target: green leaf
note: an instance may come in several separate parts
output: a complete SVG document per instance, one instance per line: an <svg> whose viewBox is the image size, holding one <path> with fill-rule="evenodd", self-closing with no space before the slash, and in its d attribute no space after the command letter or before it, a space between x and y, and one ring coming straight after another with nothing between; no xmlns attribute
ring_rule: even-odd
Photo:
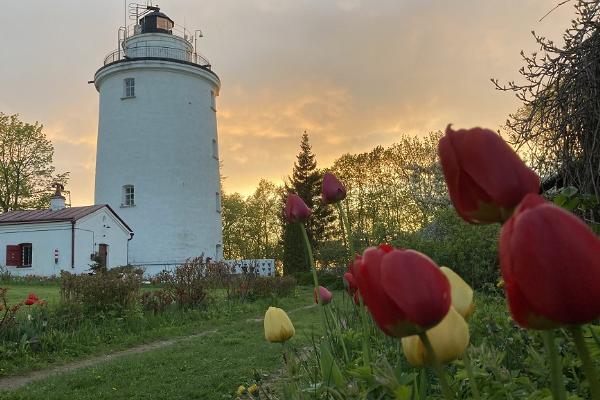
<svg viewBox="0 0 600 400"><path fill-rule="evenodd" d="M320 363L321 371L323 377L323 381L325 385L330 386L332 382L340 391L344 391L347 385L343 376L337 364L334 359L330 350L326 342L323 342L320 349L321 351Z"/></svg>

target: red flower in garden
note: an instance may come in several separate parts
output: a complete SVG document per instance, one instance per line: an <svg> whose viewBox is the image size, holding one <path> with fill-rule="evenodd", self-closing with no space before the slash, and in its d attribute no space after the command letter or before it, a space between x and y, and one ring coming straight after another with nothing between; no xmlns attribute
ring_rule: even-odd
<svg viewBox="0 0 600 400"><path fill-rule="evenodd" d="M297 195L293 193L288 193L286 201L286 205L284 211L284 216L287 222L290 223L303 222L307 220L311 215L311 211L302 199Z"/></svg>
<svg viewBox="0 0 600 400"><path fill-rule="evenodd" d="M344 273L343 277L343 281L344 287L348 294L353 300L356 305L360 303L359 299L358 286L354 275L350 267L350 272Z"/></svg>
<svg viewBox="0 0 600 400"><path fill-rule="evenodd" d="M39 299L34 293L30 293L27 298L24 302L24 304L29 306L34 304L38 302L39 300Z"/></svg>
<svg viewBox="0 0 600 400"><path fill-rule="evenodd" d="M355 260L354 269L360 293L370 313L377 324L387 335L398 337L410 336L424 331L438 324L445 316L450 308L451 300L451 293L449 281L436 264L426 256L416 251L395 249L388 245L381 245L377 247L371 247Z"/></svg>
<svg viewBox="0 0 600 400"><path fill-rule="evenodd" d="M538 195L529 194L524 199L508 222L502 228L500 240L500 256L502 275L505 282L505 291L513 318L523 327L535 329L548 329L563 325L576 325L586 323L600 317L600 240L582 221L572 214L546 201Z"/></svg>
<svg viewBox="0 0 600 400"><path fill-rule="evenodd" d="M470 223L485 223L504 222L527 193L539 193L540 180L537 175L527 167L511 147L495 132L481 128L453 131L449 125L438 145L438 151L449 193L454 206L461 217Z"/></svg>
<svg viewBox="0 0 600 400"><path fill-rule="evenodd" d="M325 204L331 204L336 203L346 198L346 190L343 184L331 173L328 172L323 175L322 192L322 199Z"/></svg>
<svg viewBox="0 0 600 400"><path fill-rule="evenodd" d="M319 291L319 295L321 300L321 304L324 305L329 304L331 301L333 296L331 292L323 286L318 287ZM315 303L319 303L318 302L317 292L316 287L313 292L314 298Z"/></svg>

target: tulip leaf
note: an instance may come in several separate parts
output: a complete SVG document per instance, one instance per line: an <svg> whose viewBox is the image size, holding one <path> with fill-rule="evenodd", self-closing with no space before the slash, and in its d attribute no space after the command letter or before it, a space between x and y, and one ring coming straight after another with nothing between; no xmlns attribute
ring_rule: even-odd
<svg viewBox="0 0 600 400"><path fill-rule="evenodd" d="M335 361L327 343L323 342L321 345L320 364L323 381L325 385L330 386L332 382L339 390L344 391L346 384L339 367Z"/></svg>

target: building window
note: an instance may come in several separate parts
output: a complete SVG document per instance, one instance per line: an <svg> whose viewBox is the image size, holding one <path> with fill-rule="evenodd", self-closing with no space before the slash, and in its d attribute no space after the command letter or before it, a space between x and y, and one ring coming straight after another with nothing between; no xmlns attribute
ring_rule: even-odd
<svg viewBox="0 0 600 400"><path fill-rule="evenodd" d="M217 141L216 139L212 139L212 148L213 158L214 158L218 160L218 150Z"/></svg>
<svg viewBox="0 0 600 400"><path fill-rule="evenodd" d="M127 207L134 206L135 204L135 196L134 185L124 185L122 189L122 202L121 206L123 207Z"/></svg>
<svg viewBox="0 0 600 400"><path fill-rule="evenodd" d="M31 267L32 263L32 243L22 243L18 245L6 245L6 266L25 267Z"/></svg>
<svg viewBox="0 0 600 400"><path fill-rule="evenodd" d="M215 93L216 92L212 91L210 93L210 105L212 110L215 111L216 111L216 104Z"/></svg>
<svg viewBox="0 0 600 400"><path fill-rule="evenodd" d="M216 192L216 210L219 214L221 212L221 208L220 193L218 192Z"/></svg>
<svg viewBox="0 0 600 400"><path fill-rule="evenodd" d="M24 243L20 245L21 249L21 267L31 267L32 263L32 244L30 243Z"/></svg>
<svg viewBox="0 0 600 400"><path fill-rule="evenodd" d="M128 98L135 97L135 79L133 78L128 78L124 79L124 93L123 98Z"/></svg>

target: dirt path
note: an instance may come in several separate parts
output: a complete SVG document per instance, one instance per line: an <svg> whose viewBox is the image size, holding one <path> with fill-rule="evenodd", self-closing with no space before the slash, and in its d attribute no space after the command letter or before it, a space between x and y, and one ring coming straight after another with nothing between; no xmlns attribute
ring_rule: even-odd
<svg viewBox="0 0 600 400"><path fill-rule="evenodd" d="M143 353L171 346L186 341L217 333L219 331L215 329L187 336L179 337L172 339L153 342L137 346L127 349L85 359L41 370L29 372L25 374L0 378L0 391L15 390L35 381L85 368L92 367L102 363L111 361L124 356ZM311 305L289 310L289 314L315 307L317 305ZM264 318L246 319L246 322L262 322Z"/></svg>

